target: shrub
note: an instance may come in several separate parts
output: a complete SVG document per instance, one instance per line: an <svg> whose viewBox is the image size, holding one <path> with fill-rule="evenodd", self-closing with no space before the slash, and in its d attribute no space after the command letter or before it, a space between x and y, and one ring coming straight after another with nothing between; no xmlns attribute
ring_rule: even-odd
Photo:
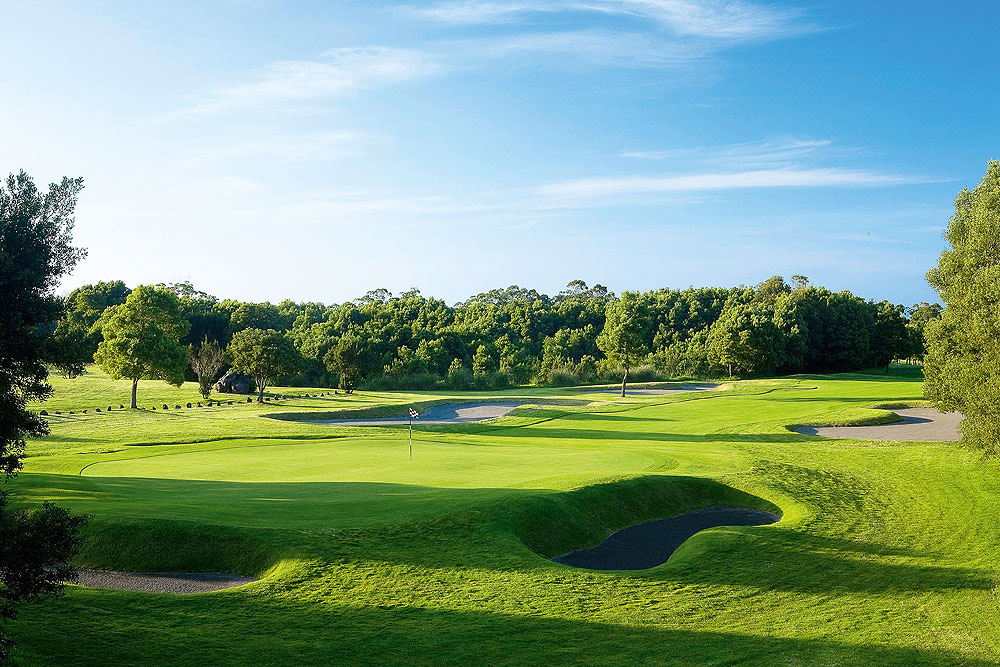
<svg viewBox="0 0 1000 667"><path fill-rule="evenodd" d="M363 384L365 389L376 391L386 391L412 389L424 390L437 388L440 382L440 378L436 374L427 372L420 372L416 373L383 374L365 381Z"/></svg>
<svg viewBox="0 0 1000 667"><path fill-rule="evenodd" d="M509 379L506 373L496 371L486 372L474 376L474 384L477 390L488 390L501 389L510 386Z"/></svg>
<svg viewBox="0 0 1000 667"><path fill-rule="evenodd" d="M579 383L579 378L574 369L570 366L561 366L552 369L549 374L548 383L554 386L567 386L574 385Z"/></svg>
<svg viewBox="0 0 1000 667"><path fill-rule="evenodd" d="M473 387L473 376L470 370L464 365L460 359L455 358L449 367L447 376L445 382L446 388L457 390L467 390Z"/></svg>
<svg viewBox="0 0 1000 667"><path fill-rule="evenodd" d="M598 373L597 368L597 360L592 355L584 355L576 368L576 373L581 383L591 383L595 381Z"/></svg>

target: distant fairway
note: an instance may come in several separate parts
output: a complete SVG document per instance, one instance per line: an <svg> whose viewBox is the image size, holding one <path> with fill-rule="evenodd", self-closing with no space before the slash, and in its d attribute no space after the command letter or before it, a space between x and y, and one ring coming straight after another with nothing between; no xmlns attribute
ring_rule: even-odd
<svg viewBox="0 0 1000 667"><path fill-rule="evenodd" d="M717 391L619 397L563 389L522 389L491 393L370 393L292 399L285 403L54 417L52 436L31 443L24 471L11 486L25 504L51 500L92 516L79 566L136 571L229 572L262 579L238 589L183 598L73 587L63 599L28 606L13 628L24 664L188 664L193 660L217 664L436 664L462 662L505 664L746 664L983 665L1000 663L1000 536L1000 467L947 443L829 440L792 432L789 426L864 424L889 421L892 415L868 406L921 400L920 376L897 367L892 375L811 376L737 383ZM769 526L718 527L692 536L662 567L636 572L596 572L559 565L548 558L599 543L625 526L718 505L781 513L782 522ZM309 416L362 418L403 415L407 407L478 400L526 404L493 423L416 425L413 459L408 459L406 426L361 427L308 423ZM79 405L111 390L90 377L87 384L59 381L61 405ZM190 389L160 389L168 404Z"/></svg>

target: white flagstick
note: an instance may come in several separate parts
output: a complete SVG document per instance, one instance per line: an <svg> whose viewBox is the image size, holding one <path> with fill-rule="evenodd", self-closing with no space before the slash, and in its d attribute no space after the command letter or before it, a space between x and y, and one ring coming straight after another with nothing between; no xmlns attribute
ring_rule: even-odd
<svg viewBox="0 0 1000 667"><path fill-rule="evenodd" d="M409 457L412 461L412 418L420 418L417 412L411 408L409 410Z"/></svg>

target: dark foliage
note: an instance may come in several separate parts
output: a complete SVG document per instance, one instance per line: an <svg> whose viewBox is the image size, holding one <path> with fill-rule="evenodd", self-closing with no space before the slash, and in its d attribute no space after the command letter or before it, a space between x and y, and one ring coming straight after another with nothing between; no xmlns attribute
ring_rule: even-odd
<svg viewBox="0 0 1000 667"><path fill-rule="evenodd" d="M59 278L70 270L85 253L72 245L73 214L78 195L83 186L82 179L64 179L43 194L24 172L9 176L0 189L0 294L4 295L0 322L0 478L7 479L20 469L26 438L48 434L45 419L28 411L25 403L44 400L52 391L47 382L47 370L42 362L45 325L58 319L63 303L52 295ZM60 571L76 549L76 529L81 521L50 505L31 513L9 511L5 492L0 491L0 621L15 618L17 603L59 590ZM0 631L0 659L11 645ZM55 565L56 570L41 570L43 563Z"/></svg>

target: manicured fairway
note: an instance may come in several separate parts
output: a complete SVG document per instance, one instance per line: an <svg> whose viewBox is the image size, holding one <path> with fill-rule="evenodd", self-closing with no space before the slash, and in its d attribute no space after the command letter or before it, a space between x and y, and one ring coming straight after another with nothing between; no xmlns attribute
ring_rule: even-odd
<svg viewBox="0 0 1000 667"><path fill-rule="evenodd" d="M24 472L12 486L26 504L50 499L93 516L80 566L146 571L230 572L263 578L238 589L183 597L71 587L64 598L26 607L12 629L22 664L566 664L997 664L1000 656L1000 469L951 443L880 442L821 439L792 432L786 426L885 420L871 405L921 400L920 378L896 368L893 375L817 376L739 383L706 393L618 397L547 389L500 392L490 398L537 404L487 424L421 425L409 461L405 426L361 428L262 418L268 412L351 416L403 414L405 405L469 401L469 395L387 394L296 400L288 405L61 418L53 422L53 436L32 444ZM768 526L722 527L696 534L659 568L635 572L591 571L553 563L550 557L599 543L618 528L714 505L740 506L783 514L782 522ZM63 405L74 404L73 384L60 381Z"/></svg>

